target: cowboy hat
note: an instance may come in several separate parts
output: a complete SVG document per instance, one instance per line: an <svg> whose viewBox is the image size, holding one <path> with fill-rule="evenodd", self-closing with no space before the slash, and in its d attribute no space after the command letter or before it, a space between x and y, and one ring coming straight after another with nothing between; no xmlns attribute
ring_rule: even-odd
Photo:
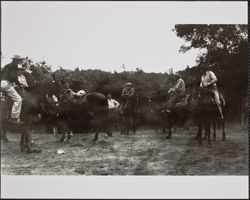
<svg viewBox="0 0 250 200"><path fill-rule="evenodd" d="M126 85L127 86L132 86L133 84L131 82L127 82Z"/></svg>
<svg viewBox="0 0 250 200"><path fill-rule="evenodd" d="M174 73L174 75L180 78L182 78L181 74L179 72L175 72L177 73Z"/></svg>
<svg viewBox="0 0 250 200"><path fill-rule="evenodd" d="M22 57L18 55L15 55L11 58L13 59L20 60L24 59Z"/></svg>

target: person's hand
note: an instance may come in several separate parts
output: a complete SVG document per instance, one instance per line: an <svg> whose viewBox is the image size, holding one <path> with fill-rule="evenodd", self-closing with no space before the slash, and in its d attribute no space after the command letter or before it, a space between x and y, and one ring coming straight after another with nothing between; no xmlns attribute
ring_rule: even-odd
<svg viewBox="0 0 250 200"><path fill-rule="evenodd" d="M203 87L207 87L208 85L208 83L206 81L204 84L203 82Z"/></svg>

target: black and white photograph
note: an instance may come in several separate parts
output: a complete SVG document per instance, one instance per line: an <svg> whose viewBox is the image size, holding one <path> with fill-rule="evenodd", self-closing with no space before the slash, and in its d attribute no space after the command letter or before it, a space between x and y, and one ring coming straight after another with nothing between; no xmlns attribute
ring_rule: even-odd
<svg viewBox="0 0 250 200"><path fill-rule="evenodd" d="M185 177L204 176L249 177L248 122L248 37L247 7L247 2L224 2L225 10L216 8L216 2L201 2L164 2L117 1L113 2L95 1L41 1L37 2L27 1L1 1L1 93L0 116L1 144L1 176L6 177L56 177L76 177L82 179L94 177L120 177L122 182L122 177ZM206 22L196 20L203 15L213 15L213 11L222 15L230 13L244 20L233 20ZM232 10L227 11L227 4ZM0 182L5 185L4 179ZM245 8L239 13L240 8ZM120 183L116 182L117 188Z"/></svg>

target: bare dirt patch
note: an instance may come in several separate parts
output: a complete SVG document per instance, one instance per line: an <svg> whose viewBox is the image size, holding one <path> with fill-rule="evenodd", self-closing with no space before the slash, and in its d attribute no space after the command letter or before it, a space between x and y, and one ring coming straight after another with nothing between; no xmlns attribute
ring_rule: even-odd
<svg viewBox="0 0 250 200"><path fill-rule="evenodd" d="M42 152L38 154L28 154L20 152L19 143L20 135L11 133L7 134L11 143L1 143L1 172L5 175L248 175L248 133L235 126L226 128L227 137L227 141L221 141L221 134L218 133L217 141L213 141L210 147L205 140L202 146L198 146L198 141L194 140L196 129L187 131L177 130L172 139L167 140L165 134L161 133L156 133L152 130L140 130L134 135L124 136L117 132L113 133L113 137L106 139L102 133L97 143L92 142L94 134L75 134L69 144L59 142L61 135L43 134L34 134L33 139L36 146L42 149ZM56 151L60 149L64 150L66 154L57 154Z"/></svg>

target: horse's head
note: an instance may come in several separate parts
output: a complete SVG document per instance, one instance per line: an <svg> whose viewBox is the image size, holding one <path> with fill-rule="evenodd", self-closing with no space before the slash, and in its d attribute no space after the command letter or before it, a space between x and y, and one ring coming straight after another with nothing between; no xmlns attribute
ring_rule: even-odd
<svg viewBox="0 0 250 200"><path fill-rule="evenodd" d="M62 89L60 94L59 97L62 102L73 102L74 97L75 99L74 95L74 92L71 90L73 89L65 88L63 89Z"/></svg>

